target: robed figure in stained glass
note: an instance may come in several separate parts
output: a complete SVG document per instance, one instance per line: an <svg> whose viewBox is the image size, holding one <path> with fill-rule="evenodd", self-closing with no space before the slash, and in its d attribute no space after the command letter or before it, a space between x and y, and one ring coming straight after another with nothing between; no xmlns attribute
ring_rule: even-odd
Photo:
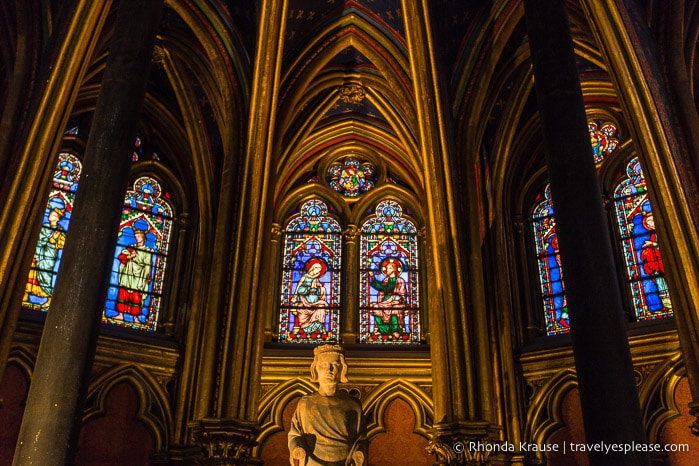
<svg viewBox="0 0 699 466"><path fill-rule="evenodd" d="M134 320L143 313L145 298L150 289L152 274L153 254L154 250L146 244L146 236L148 232L148 224L144 221L136 221L133 227L133 234L135 241L118 254L117 258L120 263L118 276L119 288L116 304L116 310L120 313L112 318L118 320L122 320L125 313L134 316Z"/></svg>
<svg viewBox="0 0 699 466"><path fill-rule="evenodd" d="M168 202L161 197L162 188L157 181L149 177L141 177L134 181L133 190L128 190L125 199L117 243L115 250L109 289L102 322L141 330L155 331L162 297L164 274L173 220L172 208Z"/></svg>
<svg viewBox="0 0 699 466"><path fill-rule="evenodd" d="M279 342L316 343L327 341L338 341L339 320L341 256L341 229L338 221L328 214L328 206L319 199L311 199L304 202L289 221L285 229L279 324Z"/></svg>
<svg viewBox="0 0 699 466"><path fill-rule="evenodd" d="M329 304L326 299L326 291L325 287L319 280L327 271L327 265L324 260L318 257L315 257L307 261L304 268L305 274L300 278L292 299L293 305L298 306L295 311L298 318L298 325L303 329L306 334L312 334L315 330L325 334L326 330L324 324Z"/></svg>
<svg viewBox="0 0 699 466"><path fill-rule="evenodd" d="M394 200L387 199L379 202L361 226L360 249L360 332L360 342L365 343L389 344L416 343L420 342L419 307L419 281L418 240L417 229L413 221L403 215L403 207Z"/></svg>
<svg viewBox="0 0 699 466"><path fill-rule="evenodd" d="M60 223L65 215L65 206L58 198L49 202L49 210L47 219L40 231L32 266L25 290L24 302L32 302L36 297L45 301L41 304L41 309L47 309L50 304L55 278L55 269L59 261L60 254L64 247L66 237L64 229Z"/></svg>
<svg viewBox="0 0 699 466"><path fill-rule="evenodd" d="M41 311L45 311L49 308L56 278L59 269L72 211L73 202L78 186L79 177L82 166L79 160L74 156L68 153L61 153L58 157L58 162L55 168L52 181L52 187L43 216L43 220L29 274L26 284L22 304L23 308Z"/></svg>
<svg viewBox="0 0 699 466"><path fill-rule="evenodd" d="M397 339L405 332L402 323L406 308L405 304L407 291L405 280L400 275L403 269L401 262L397 258L390 257L383 260L381 264L381 271L384 277L382 281L377 280L375 272L371 271L370 282L371 287L378 291L377 300L370 304L371 312L375 319L376 331L382 335L390 335Z"/></svg>
<svg viewBox="0 0 699 466"><path fill-rule="evenodd" d="M655 225L652 212L648 211L643 213L642 225L649 233L649 237L643 243L641 247L640 257L642 266L645 273L651 277L656 287L658 296L661 300L663 312L667 312L672 306L670 302L668 287L664 278L664 267L657 241L657 236L655 232Z"/></svg>
<svg viewBox="0 0 699 466"><path fill-rule="evenodd" d="M638 158L634 158L626 165L626 175L614 190L614 206L623 248L632 299L637 319L641 321L667 317L673 314L672 305L664 275L664 266L657 240L653 215L644 175Z"/></svg>

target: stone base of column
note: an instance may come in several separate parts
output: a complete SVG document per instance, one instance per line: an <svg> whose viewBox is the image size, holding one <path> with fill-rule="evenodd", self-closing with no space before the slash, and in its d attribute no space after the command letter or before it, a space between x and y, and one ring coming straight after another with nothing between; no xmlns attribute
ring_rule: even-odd
<svg viewBox="0 0 699 466"><path fill-rule="evenodd" d="M251 452L256 443L256 438L259 432L258 423L233 419L205 418L191 425L192 436L203 451L203 457L199 463L208 466L214 466L233 465L237 466L248 465L261 465L262 461L251 456Z"/></svg>
<svg viewBox="0 0 699 466"><path fill-rule="evenodd" d="M500 449L495 447L501 443L499 436L502 427L483 421L471 421L445 425L435 425L431 432L431 436L427 448L430 454L435 455L437 459L436 465L444 465L475 466L499 464L517 465L522 463L510 461L510 455L501 456ZM497 464L494 460L498 460Z"/></svg>

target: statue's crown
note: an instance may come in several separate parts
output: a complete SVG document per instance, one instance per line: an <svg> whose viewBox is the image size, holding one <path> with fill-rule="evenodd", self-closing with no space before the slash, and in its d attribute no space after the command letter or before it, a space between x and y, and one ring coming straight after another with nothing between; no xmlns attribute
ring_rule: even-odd
<svg viewBox="0 0 699 466"><path fill-rule="evenodd" d="M320 345L315 347L314 351L314 355L317 355L325 353L335 353L344 355L344 350L341 345L326 344L324 345Z"/></svg>

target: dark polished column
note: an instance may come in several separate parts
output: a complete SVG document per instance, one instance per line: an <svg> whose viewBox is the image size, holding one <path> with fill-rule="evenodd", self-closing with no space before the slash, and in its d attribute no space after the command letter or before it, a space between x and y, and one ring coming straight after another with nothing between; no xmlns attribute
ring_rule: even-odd
<svg viewBox="0 0 699 466"><path fill-rule="evenodd" d="M162 8L163 0L121 0L119 7L108 59L87 145L79 188L76 197L70 231L65 244L60 271L45 324L14 459L14 465L69 465L82 415L84 394L93 359L108 280L129 173L136 128L144 98L154 39Z"/></svg>
<svg viewBox="0 0 699 466"><path fill-rule="evenodd" d="M525 0L525 16L531 52L553 200L570 318L574 354L587 443L624 444L641 444L646 441L623 314L620 286L614 263L609 227L604 212L598 179L593 160L583 100L564 0ZM589 452L592 465L638 465L649 464L648 454L644 452Z"/></svg>

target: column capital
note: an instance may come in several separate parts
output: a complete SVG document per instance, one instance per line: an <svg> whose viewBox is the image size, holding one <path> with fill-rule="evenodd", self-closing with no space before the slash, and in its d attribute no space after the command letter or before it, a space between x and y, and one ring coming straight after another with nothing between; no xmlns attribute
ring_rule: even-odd
<svg viewBox="0 0 699 466"><path fill-rule="evenodd" d="M229 418L225 419L217 418L205 418L195 422L192 426L192 435L195 441L203 449L204 457L201 464L214 466L225 465L245 465L262 464L260 460L251 457L252 448L256 445L256 438L259 432L259 427L256 422L246 421Z"/></svg>

